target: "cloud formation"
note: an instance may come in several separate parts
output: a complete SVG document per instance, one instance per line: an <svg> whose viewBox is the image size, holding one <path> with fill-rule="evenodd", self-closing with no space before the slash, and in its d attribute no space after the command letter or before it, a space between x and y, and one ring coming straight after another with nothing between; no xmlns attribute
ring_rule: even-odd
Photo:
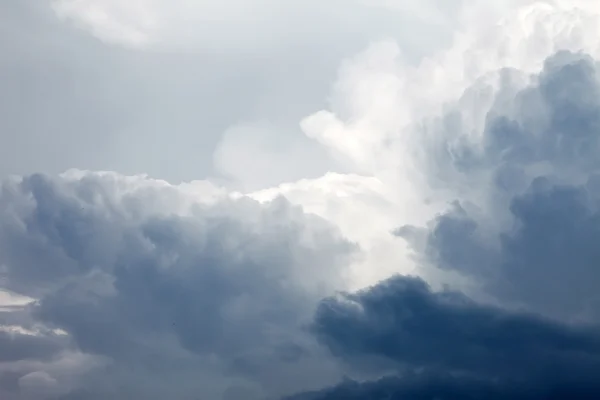
<svg viewBox="0 0 600 400"><path fill-rule="evenodd" d="M12 400L176 399L273 400L293 394L292 399L510 399L599 398L596 374L600 364L599 304L597 275L600 192L597 157L600 97L597 39L600 13L592 1L474 2L457 17L454 2L442 13L429 1L413 12L439 22L462 21L447 48L416 61L408 56L407 45L392 39L372 44L362 53L343 62L327 105L309 104L318 111L301 119L295 138L281 133L304 105L287 115L287 100L250 102L282 118L272 121L241 102L222 112L229 123L212 157L197 155L236 182L238 192L207 180L176 185L143 176L75 170L59 175L35 173L4 178L0 187L0 286L4 300L0 307L0 398ZM22 2L12 12L34 9L62 30L50 43L69 31L91 55L110 54L116 64L132 68L121 78L143 92L141 108L117 107L131 124L116 124L116 131L136 126L147 136L165 127L171 144L180 130L196 129L196 115L212 111L186 95L206 86L171 66L188 57L236 54L228 79L235 76L234 93L246 94L245 79L260 88L278 77L302 85L310 80L274 74L288 65L278 61L257 80L237 67L252 54L295 54L295 45L328 41L332 18L342 9L348 18L378 19L409 6L403 0L372 3L289 4L283 7L269 1L249 3L132 2L56 0L52 8ZM52 121L54 98L45 100L24 123ZM105 104L121 90L117 80L93 80L100 87L112 81ZM177 88L153 82L163 71L171 72ZM131 117L133 110L150 111L148 121ZM303 35L307 20L319 23L311 35ZM166 164L175 163L166 150L161 152ZM94 68L87 77L104 77ZM233 117L229 110L245 109ZM12 108L1 106L6 117Z"/></svg>
<svg viewBox="0 0 600 400"><path fill-rule="evenodd" d="M309 340L299 327L310 318L312 304L331 289L356 251L355 245L345 240L336 229L318 217L305 214L281 198L264 205L243 196L234 198L207 183L200 182L179 187L141 177L127 178L111 173L73 173L57 178L35 175L3 183L0 199L0 237L4 287L16 293L37 299L26 310L35 323L66 332L58 337L2 333L0 345L10 351L2 352L2 361L53 360L71 348L102 360L108 370L93 379L109 379L107 375L121 369L141 369L148 375L130 372L117 378L117 382L131 374L132 381L120 383L122 388L102 389L101 382L93 382L94 396L162 398L173 389L172 384L141 384L134 380L165 374L164 379L178 379L175 375L199 371L215 376L216 382L204 376L191 382L182 374L182 384L194 386L197 396L213 396L239 380L248 380L257 386L258 394L273 395L293 383L291 377L311 372L293 369L319 359ZM180 387L181 394L190 393L191 387ZM7 374L13 366L7 364L2 371ZM319 371L327 375L327 365Z"/></svg>
<svg viewBox="0 0 600 400"><path fill-rule="evenodd" d="M366 55L367 74L349 74L344 88L357 89L337 110L320 112L305 121L307 132L361 168L380 177L403 177L440 209L427 223L402 225L393 232L411 245L418 272L439 287L441 282L463 291L430 288L420 279L397 277L356 293L346 293L322 302L315 316L314 333L357 377L330 389L298 395L295 399L364 399L509 398L534 399L563 398L592 399L600 394L593 371L598 368L598 269L597 235L598 215L598 69L596 47L591 43L596 28L591 25L599 16L590 3L539 2L519 9L481 37L458 40L455 48L436 60L441 63L439 97L431 96L439 88L418 79L439 67L405 73L392 45L376 48ZM359 103L361 92L380 102ZM404 105L411 111L394 114L388 110ZM425 97L409 88L422 84ZM396 175L381 172L397 169L405 171ZM344 140L349 134L355 142Z"/></svg>
<svg viewBox="0 0 600 400"><path fill-rule="evenodd" d="M513 90L508 72L487 115L485 128L479 142L462 144L439 165L460 181L467 182L480 190L480 194L456 198L453 208L434 219L425 230L402 228L399 233L421 243L421 253L427 261L439 268L455 271L483 282L488 293L556 317L590 319L597 321L598 298L594 289L598 282L596 266L599 255L596 247L598 212L598 163L596 155L599 145L598 127L599 85L596 61L586 54L561 52L547 59L542 71L523 88ZM514 92L508 105L504 96L510 91Z"/></svg>

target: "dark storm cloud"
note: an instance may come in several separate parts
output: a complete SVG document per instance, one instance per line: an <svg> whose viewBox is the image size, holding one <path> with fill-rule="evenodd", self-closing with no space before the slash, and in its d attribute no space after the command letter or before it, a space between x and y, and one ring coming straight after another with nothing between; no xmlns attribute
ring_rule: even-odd
<svg viewBox="0 0 600 400"><path fill-rule="evenodd" d="M590 399L600 395L600 386L597 382L595 371L600 367L600 334L596 328L571 326L552 321L530 314L520 313L478 304L461 293L448 291L432 292L426 283L416 278L394 277L369 289L324 300L320 305L316 314L313 329L319 339L330 348L333 353L357 369L365 369L365 364L377 365L377 358L383 371L395 369L396 373L384 379L363 383L348 381L336 387L317 392L298 395L294 400L323 399L484 399L557 399L561 398Z"/></svg>
<svg viewBox="0 0 600 400"><path fill-rule="evenodd" d="M504 98L511 89L510 79L504 79L494 104L486 117L486 126L480 147L462 145L463 151L453 153L451 162L459 178L481 193L479 197L457 197L454 206L431 222L427 228L402 228L397 233L412 241L423 261L439 268L459 272L481 282L487 292L506 302L511 302L561 318L597 320L599 316L600 300L596 287L600 284L600 251L597 245L600 235L600 193L598 189L600 137L600 88L596 61L585 55L563 52L548 58L540 74L532 78L531 84Z"/></svg>
<svg viewBox="0 0 600 400"><path fill-rule="evenodd" d="M0 193L0 264L4 266L3 287L17 293L35 297L37 301L27 309L29 318L49 328L61 328L76 350L111 361L110 372L89 377L90 387L83 387L95 395L159 398L176 386L183 397L195 392L209 396L209 372L223 379L236 377L251 381L267 394L280 393L285 387L286 370L310 361L315 355L310 338L301 333L301 324L309 320L312 308L328 284L334 283L356 248L319 217L305 214L282 199L263 205L249 198L231 199L217 193L217 200L199 204L198 199L212 195L210 185L191 192L141 178L126 179L115 174L84 174L79 177L59 178L37 175L5 182ZM0 336L0 345L13 350L2 355L12 360L24 360L30 354L18 352L26 338L20 336L5 344L6 338ZM30 340L29 352L40 361L55 350L36 337ZM114 393L105 386L108 381L119 382L122 387ZM162 375L163 383L151 382L153 374ZM189 379L193 371L201 374L200 379ZM277 374L282 374L279 380L271 382Z"/></svg>
<svg viewBox="0 0 600 400"><path fill-rule="evenodd" d="M49 359L67 347L68 341L55 334L32 334L16 332L0 331L0 362L6 362L24 360L45 360Z"/></svg>
<svg viewBox="0 0 600 400"><path fill-rule="evenodd" d="M600 228L599 199L598 194L593 188L593 179L584 185L552 184L548 178L537 178L524 194L511 198L509 210L514 219L514 228L498 233L497 246L482 239L478 232L481 224L462 209L456 209L438 218L431 231L427 233L427 255L437 267L457 271L483 281L487 290L505 300L515 301L546 313L564 317L597 318L600 298L596 289L600 279L598 272Z"/></svg>
<svg viewBox="0 0 600 400"><path fill-rule="evenodd" d="M518 314L479 305L462 294L451 292L432 293L426 284L421 279L398 277L384 282L367 291L344 295L342 299L331 298L322 302L316 314L314 328L317 336L329 346L335 354L350 359L364 355L372 355L391 360L399 364L417 368L424 367L434 367L454 371L464 371L482 374L520 377L532 375L555 365L568 365L572 359L578 361L577 354L588 356L597 363L600 359L600 338L597 331L576 330L528 314Z"/></svg>
<svg viewBox="0 0 600 400"><path fill-rule="evenodd" d="M362 382L349 380L333 388L298 395L294 400L375 399L524 399L592 399L600 397L597 372L600 367L599 296L596 288L600 285L600 171L600 86L596 61L583 54L560 52L546 60L543 70L523 86L520 71L501 70L493 104L485 116L485 128L480 141L465 140L462 118L469 117L459 103L443 118L423 124L443 138L430 149L436 157L428 162L431 184L451 190L455 196L447 210L422 227L403 226L395 233L410 242L420 263L446 271L457 272L480 284L479 292L492 297L496 306L484 305L461 293L448 290L433 292L421 279L396 277L363 291L326 299L318 307L313 326L314 334L352 371L390 376L384 379Z"/></svg>
<svg viewBox="0 0 600 400"><path fill-rule="evenodd" d="M420 373L411 373L401 376L392 376L369 382L360 382L349 380L333 388L300 394L286 398L285 400L431 400L558 400L564 399L585 400L597 399L600 392L600 387L594 379L550 380L542 383L538 382L519 382L497 379L492 380L480 379L437 372L422 372Z"/></svg>

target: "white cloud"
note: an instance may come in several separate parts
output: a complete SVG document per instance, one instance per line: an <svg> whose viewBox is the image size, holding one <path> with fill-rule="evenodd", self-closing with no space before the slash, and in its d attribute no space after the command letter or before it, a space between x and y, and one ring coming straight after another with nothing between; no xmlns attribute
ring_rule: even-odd
<svg viewBox="0 0 600 400"><path fill-rule="evenodd" d="M431 213L427 206L419 203L418 199L411 198L409 193L402 193L397 187L390 185L390 181L383 181L376 177L347 174L330 173L318 179L307 179L252 193L251 196L262 201L267 201L281 195L296 204L300 204L306 211L321 216L340 228L346 237L360 245L363 252L362 257L354 262L345 277L347 288L362 288L397 273L414 273L414 266L403 247L403 243L394 238L390 233L397 227L397 221L412 221L417 224L422 223Z"/></svg>
<svg viewBox="0 0 600 400"><path fill-rule="evenodd" d="M466 141L479 143L489 111L500 98L510 102L511 93L498 96L502 68L515 69L512 91L529 83L529 74L540 71L547 57L562 49L584 50L596 56L600 10L590 2L538 2L496 4L493 12L478 3L462 15L465 24L457 34L451 47L424 59L417 67L405 59L398 44L390 40L374 44L361 54L343 63L330 98L330 107L306 117L301 124L306 135L324 146L344 168L357 174L329 174L321 178L288 183L253 194L256 198L271 198L277 193L336 224L346 236L358 242L365 250L365 258L354 266L351 285L360 287L371 284L395 272L429 274L426 270L415 270L409 253L402 244L389 238L388 233L396 226L415 221L418 226L443 209L457 195L474 201L490 194L480 178L472 175L467 181L444 161ZM441 119L453 114L455 120Z"/></svg>
<svg viewBox="0 0 600 400"><path fill-rule="evenodd" d="M317 177L333 165L329 161L325 152L319 152L320 148L313 142L301 135L291 135L267 121L234 125L225 131L213 155L214 163L217 171L232 179L243 190L247 191L265 188L289 181L293 181L311 176Z"/></svg>
<svg viewBox="0 0 600 400"><path fill-rule="evenodd" d="M328 174L318 179L305 179L256 192L251 195L259 199L269 199L280 194L340 227L346 236L358 242L365 250L365 259L355 265L350 279L355 287L368 285L395 272L413 271L414 265L401 243L390 238L389 232L400 223L421 224L444 207L458 193L472 200L486 195L486 188L472 181L455 181L461 177L452 173L453 167L444 164L444 157L465 141L477 142L481 136L488 112L498 98L496 92L500 84L498 71L505 67L518 70L520 78L514 81L514 91L530 82L527 74L538 72L548 56L561 49L584 50L594 55L599 51L596 42L600 12L593 2L533 1L525 2L474 3L460 15L464 25L457 32L452 46L428 57L415 66L411 60L406 60L399 44L392 40L375 43L362 53L342 64L330 98L329 107L306 117L301 123L304 133L327 149L342 168L356 174ZM218 165L244 181L250 182L273 168L302 163L293 152L267 149L278 141L269 138L269 129L258 126L236 127L228 132L216 157ZM439 128L440 118L450 112L456 114L459 127ZM386 6L400 7L404 5L387 3ZM241 134L258 129L252 134Z"/></svg>

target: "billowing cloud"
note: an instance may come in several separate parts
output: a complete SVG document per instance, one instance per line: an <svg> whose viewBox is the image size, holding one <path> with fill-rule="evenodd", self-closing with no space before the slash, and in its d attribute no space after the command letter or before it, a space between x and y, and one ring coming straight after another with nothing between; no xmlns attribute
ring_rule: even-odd
<svg viewBox="0 0 600 400"><path fill-rule="evenodd" d="M298 399L372 398L377 399L493 398L503 399L596 398L600 393L593 371L598 368L598 260L598 143L599 79L595 39L599 12L590 2L535 2L515 9L498 24L485 29L485 23L468 25L480 34L458 36L454 48L416 69L407 68L393 42L375 46L342 71L338 101L330 111L322 111L303 121L306 134L320 141L360 172L375 175L391 187L396 177L401 188L409 187L431 202L435 214L422 224L402 224L393 232L410 243L419 274L436 284L446 283L463 291L432 290L420 279L396 277L369 289L324 300L315 315L314 333L358 377L331 389L298 395ZM408 206L398 197L395 207Z"/></svg>
<svg viewBox="0 0 600 400"><path fill-rule="evenodd" d="M474 196L457 197L453 208L434 219L425 230L402 228L399 233L420 243L420 249L426 261L440 268L455 271L482 282L488 292L506 301L517 303L554 316L597 320L598 298L594 288L598 283L597 263L600 255L596 247L599 197L597 152L599 148L598 119L600 92L596 62L589 55L562 52L548 58L542 71L524 87L514 91L509 72L502 82L488 114L481 140L456 146L457 151L438 164L455 176L445 183L451 185L453 179L471 183L480 193Z"/></svg>
<svg viewBox="0 0 600 400"><path fill-rule="evenodd" d="M197 116L219 114L221 136L209 146L187 146L189 152L235 182L237 191L204 180L176 185L146 177L76 170L60 175L24 173L4 180L0 189L0 279L3 301L0 307L0 397L11 400L174 399L274 399L298 392L296 399L444 399L481 398L506 399L599 398L600 391L594 375L600 366L600 345L596 265L600 196L597 154L600 98L597 43L600 9L589 0L474 2L458 13L458 2L426 2L415 6L403 1L275 4L269 0L246 3L57 0L49 7L25 3L44 21L61 27L61 37L77 37L91 55L110 54L115 67L102 72L94 61L91 78L122 118L80 119L116 123L114 132L137 130L142 140L127 139L137 153L146 153L143 143L152 142L162 155L151 164L161 173L180 160L172 145L182 132L205 132ZM279 95L284 89L243 97L249 87L326 85L302 67L307 59L320 60L332 43L358 43L368 30L368 40L384 30L392 37L343 62L328 102ZM446 48L417 60L383 21L408 10L448 29ZM49 108L46 103L64 103L49 97L22 124L41 124L68 107ZM231 59L227 70L217 61L213 92L204 90L214 74L193 68L216 55ZM121 89L127 81L140 107L116 106L111 100ZM120 81L102 78L126 64L129 70ZM341 12L347 19L344 32L331 29ZM176 87L156 82L154 76L172 75ZM251 66L262 73L246 73L239 65L262 58ZM99 109L83 95L80 109ZM378 21L376 30L351 21ZM168 141L148 140L161 130ZM212 103L220 100L228 106L217 112ZM196 101L199 92L208 93L204 103ZM3 105L4 116L18 115ZM195 149L206 147L212 158ZM310 53L295 54L306 45Z"/></svg>
<svg viewBox="0 0 600 400"><path fill-rule="evenodd" d="M599 363L600 339L597 331L571 328L532 315L513 313L500 309L479 305L460 293L450 291L432 292L421 279L398 277L389 279L368 290L323 301L317 310L314 328L317 335L332 348L335 353L359 364L361 356L371 355L390 360L400 368L407 366L414 368L438 368L442 370L486 376L500 376L518 379L528 378L556 366L565 368L573 364L589 365L580 359L580 355L586 356L593 365Z"/></svg>
<svg viewBox="0 0 600 400"><path fill-rule="evenodd" d="M305 214L282 198L262 204L243 196L231 196L208 184L200 182L178 187L140 177L126 178L113 173L71 173L56 179L38 174L3 183L0 199L0 235L4 288L36 299L28 308L30 318L48 328L65 332L55 338L40 333L30 335L1 333L2 361L51 360L70 349L104 360L108 372L94 371L90 377L94 396L164 398L175 383L140 383L136 379L150 380L152 375L173 381L181 374L180 396L213 396L239 380L255 386L259 394L271 395L291 390L294 379L305 374L331 374L326 363L307 371L306 366L319 360L318 350L300 327L309 320L314 303L339 281L356 248L320 217ZM124 386L102 389L103 381L109 377ZM45 373L60 383L59 379L43 369L27 373ZM187 380L193 370L201 374L197 380Z"/></svg>
<svg viewBox="0 0 600 400"><path fill-rule="evenodd" d="M460 293L449 291L434 292L419 278L394 277L369 289L324 300L318 308L313 327L316 334L334 353L359 370L378 368L384 371L397 371L386 378L366 383L348 381L334 388L300 395L290 399L434 399L438 398L557 399L566 396L579 399L591 399L600 395L600 388L594 376L600 362L600 337L597 329L574 327L543 319L535 315L513 312L493 307L479 305Z"/></svg>

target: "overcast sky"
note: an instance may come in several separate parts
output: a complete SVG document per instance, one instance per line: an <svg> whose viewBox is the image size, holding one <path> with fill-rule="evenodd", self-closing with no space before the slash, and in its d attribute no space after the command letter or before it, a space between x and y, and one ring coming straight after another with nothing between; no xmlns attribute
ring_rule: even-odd
<svg viewBox="0 0 600 400"><path fill-rule="evenodd" d="M600 399L597 372L600 368L600 158L600 8L595 0L426 0L417 2L406 0L23 0L0 2L0 358L0 398L10 400L277 400Z"/></svg>
<svg viewBox="0 0 600 400"><path fill-rule="evenodd" d="M5 94L1 109L2 133L0 146L8 150L0 162L1 175L37 172L58 173L70 168L116 170L126 173L147 173L153 177L175 181L201 179L224 172L236 172L239 167L219 164L224 171L214 169L213 154L225 134L233 129L235 138L224 141L226 146L240 136L259 135L257 146L268 146L277 151L291 152L290 147L298 147L295 157L303 157L308 151L315 160L300 171L290 164L266 181L296 179L309 175L317 176L329 168L326 158L299 130L299 121L303 116L324 107L340 62L363 49L369 42L388 37L400 40L409 60L415 60L446 40L449 29L436 20L449 24L453 14L446 15L432 5L393 8L356 0L321 2L292 1L283 3L267 0L255 3L244 1L223 2L155 1L42 1L25 0L5 2L1 5L2 31L2 87ZM252 132L256 125L269 132ZM144 25L149 18L154 25ZM273 139L279 143L265 144Z"/></svg>

